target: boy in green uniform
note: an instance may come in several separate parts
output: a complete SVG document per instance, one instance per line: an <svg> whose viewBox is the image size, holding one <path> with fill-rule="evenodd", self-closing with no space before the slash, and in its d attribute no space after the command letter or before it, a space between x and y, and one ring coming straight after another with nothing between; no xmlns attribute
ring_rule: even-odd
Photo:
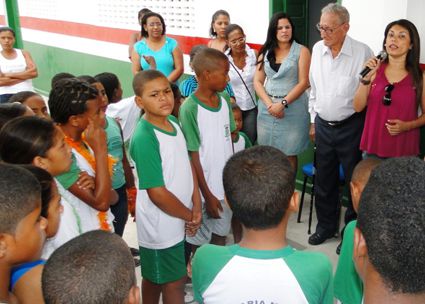
<svg viewBox="0 0 425 304"><path fill-rule="evenodd" d="M201 303L333 303L332 276L332 267L328 258L323 253L296 251L286 242L286 231L290 213L298 209L298 193L294 192L295 182L295 174L286 156L278 149L268 146L257 146L237 153L227 163L223 172L223 180L226 198L233 211L235 218L241 222L243 229L242 239L239 244L224 247L207 244L198 249L193 260L193 282L195 299Z"/></svg>
<svg viewBox="0 0 425 304"><path fill-rule="evenodd" d="M163 303L184 303L184 285L186 278L186 270L184 250L185 226L187 235L194 235L201 221L200 197L196 178L191 166L184 136L176 119L170 115L173 109L174 100L168 79L163 74L153 69L137 73L133 81L133 88L136 95L135 100L139 107L146 111L137 126L130 145L130 154L135 163L139 179L136 207L136 220L142 272L142 299L145 304L158 303L161 292Z"/></svg>
<svg viewBox="0 0 425 304"><path fill-rule="evenodd" d="M17 303L17 300L9 291L12 267L39 259L45 239L45 229L47 225L47 220L40 216L41 210L41 188L39 183L35 177L27 170L17 166L0 163L0 303ZM41 290L35 290L37 284L27 287L33 293L34 301L41 300ZM34 274L26 273L27 276L41 275L40 271Z"/></svg>
<svg viewBox="0 0 425 304"><path fill-rule="evenodd" d="M362 300L363 290L363 284L355 269L353 261L353 249L354 231L358 220L354 220L346 226L337 268L334 279L334 291L335 297L343 304L360 304ZM354 169L350 184L353 207L357 214L362 192L367 183L372 170L380 164L381 160L372 158L368 158L358 163Z"/></svg>
<svg viewBox="0 0 425 304"><path fill-rule="evenodd" d="M227 58L222 52L209 48L205 48L197 53L194 58L192 64L198 79L198 87L194 93L189 96L181 106L179 118L187 141L188 148L197 177L202 195L203 205L203 220L202 225L195 237L186 239L191 244L197 246L210 242L214 244L224 245L229 232L232 214L231 210L224 201L224 191L222 181L222 171L226 162L233 152L231 133L236 129L232 112L230 102L218 93L224 89L228 81L229 63Z"/></svg>
<svg viewBox="0 0 425 304"><path fill-rule="evenodd" d="M364 286L363 303L368 304L398 303L421 304L425 303L425 261L424 257L425 247L425 162L416 157L404 157L385 160L372 172L367 185L362 193L354 239L354 251L353 258L358 272L363 281Z"/></svg>
<svg viewBox="0 0 425 304"><path fill-rule="evenodd" d="M43 296L46 304L53 303L57 304L78 303L107 303L140 304L140 293L135 275L133 258L126 243L118 236L112 233L99 230L95 230L83 234L69 241L56 250L48 260L43 270L42 281Z"/></svg>

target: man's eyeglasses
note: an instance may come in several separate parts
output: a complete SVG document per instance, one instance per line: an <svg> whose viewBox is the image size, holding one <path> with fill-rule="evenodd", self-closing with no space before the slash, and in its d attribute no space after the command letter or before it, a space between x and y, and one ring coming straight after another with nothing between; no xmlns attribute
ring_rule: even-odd
<svg viewBox="0 0 425 304"><path fill-rule="evenodd" d="M316 29L320 32L324 32L329 35L333 34L335 31L336 30L344 24L344 23L341 24L333 28L325 27L324 27L319 23L317 24L316 25Z"/></svg>
<svg viewBox="0 0 425 304"><path fill-rule="evenodd" d="M391 93L394 89L394 85L392 84L388 84L384 89L386 93L384 96L382 101L383 105L388 106L390 106L392 101L391 97Z"/></svg>

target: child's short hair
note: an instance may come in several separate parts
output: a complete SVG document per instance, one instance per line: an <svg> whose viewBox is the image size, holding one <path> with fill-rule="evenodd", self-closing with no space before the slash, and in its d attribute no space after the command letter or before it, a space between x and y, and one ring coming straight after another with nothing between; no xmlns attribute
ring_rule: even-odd
<svg viewBox="0 0 425 304"><path fill-rule="evenodd" d="M277 226L281 221L288 207L290 199L293 194L295 185L295 175L286 155L279 150L269 146L257 146L239 152L235 154L230 158L225 166L223 173L223 180L225 195L234 215L245 227L258 230L271 228Z"/></svg>
<svg viewBox="0 0 425 304"><path fill-rule="evenodd" d="M241 111L240 107L236 104L238 103L231 103L231 105L232 111L237 110Z"/></svg>
<svg viewBox="0 0 425 304"><path fill-rule="evenodd" d="M41 190L40 185L36 178L27 170L18 166L2 163L0 163L0 233L5 233L14 234L16 227L23 218L33 211L40 204Z"/></svg>
<svg viewBox="0 0 425 304"><path fill-rule="evenodd" d="M155 70L144 70L139 72L134 76L134 78L132 84L135 95L140 96L138 97L142 96L143 92L144 86L146 83L159 78L163 78L167 79L166 76L159 71Z"/></svg>
<svg viewBox="0 0 425 304"><path fill-rule="evenodd" d="M227 56L222 52L212 48L206 48L197 52L193 59L192 63L192 67L196 75L200 76L202 72L206 70L213 71L217 70L218 63L222 61L228 62Z"/></svg>
<svg viewBox="0 0 425 304"><path fill-rule="evenodd" d="M36 156L47 157L46 152L54 146L57 132L59 132L52 121L40 118L36 116L31 116L29 117L19 117L8 123L0 130L0 157L4 162L19 164L30 164Z"/></svg>
<svg viewBox="0 0 425 304"><path fill-rule="evenodd" d="M51 117L56 123L67 123L70 117L71 116L85 113L87 111L86 102L91 99L96 99L98 95L98 91L85 82L77 79L71 78L73 79L68 79L60 80L53 88L50 93L48 103L50 111Z"/></svg>
<svg viewBox="0 0 425 304"><path fill-rule="evenodd" d="M373 158L369 158L367 159L361 160L355 167L350 181L362 183L364 185L366 184L368 180L373 169L377 167L382 161L381 159Z"/></svg>
<svg viewBox="0 0 425 304"><path fill-rule="evenodd" d="M111 102L113 98L114 90L118 89L120 84L118 77L114 74L109 72L104 72L95 76L94 78L102 84L105 90L106 95L107 95L109 102Z"/></svg>
<svg viewBox="0 0 425 304"><path fill-rule="evenodd" d="M358 217L357 226L361 231L366 243L369 259L372 264L390 290L396 293L425 293L425 260L424 256L425 248L425 162L415 157L392 158L384 161L374 169L362 194Z"/></svg>
<svg viewBox="0 0 425 304"><path fill-rule="evenodd" d="M205 45L197 45L193 46L189 54L190 61L188 62L192 63L194 58L196 54L200 52L200 51L209 48Z"/></svg>
<svg viewBox="0 0 425 304"><path fill-rule="evenodd" d="M50 202L52 198L52 184L54 180L51 174L42 168L26 164L28 165L22 165L20 166L32 173L33 175L38 181L41 187L41 211L40 215L47 219L48 217L48 211Z"/></svg>
<svg viewBox="0 0 425 304"><path fill-rule="evenodd" d="M27 99L33 96L40 96L40 95L34 92L30 91L22 91L15 94L10 98L8 102L11 103L16 102L20 103L24 103Z"/></svg>
<svg viewBox="0 0 425 304"><path fill-rule="evenodd" d="M66 243L55 251L47 261L42 274L42 284L43 296L46 304L53 303L123 303L128 296L131 287L137 284L134 269L134 261L126 243L117 234L96 230L81 235Z"/></svg>
<svg viewBox="0 0 425 304"><path fill-rule="evenodd" d="M0 129L9 121L17 117L23 116L26 112L28 108L24 105L20 103L3 103L5 104L0 104Z"/></svg>
<svg viewBox="0 0 425 304"><path fill-rule="evenodd" d="M52 88L61 80L66 79L75 78L75 75L65 72L60 72L53 76L51 80L51 88Z"/></svg>

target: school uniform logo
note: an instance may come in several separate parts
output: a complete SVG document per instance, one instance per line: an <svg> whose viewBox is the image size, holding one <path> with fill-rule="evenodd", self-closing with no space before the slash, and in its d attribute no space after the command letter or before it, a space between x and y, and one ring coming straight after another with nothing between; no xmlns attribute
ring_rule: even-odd
<svg viewBox="0 0 425 304"><path fill-rule="evenodd" d="M230 140L229 139L231 135L230 126L230 124L225 124L224 127L224 132L226 133L224 133L226 140Z"/></svg>

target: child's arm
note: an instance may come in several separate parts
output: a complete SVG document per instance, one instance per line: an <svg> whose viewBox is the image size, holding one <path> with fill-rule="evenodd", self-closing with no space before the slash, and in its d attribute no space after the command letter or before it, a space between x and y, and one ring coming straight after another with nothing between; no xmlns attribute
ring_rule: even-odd
<svg viewBox="0 0 425 304"><path fill-rule="evenodd" d="M193 166L194 167L197 179L198 179L199 187L205 200L206 206L206 210L209 215L214 218L220 218L219 210L223 211L220 201L216 198L210 190L205 179L199 157L199 151L191 151L190 153L191 155Z"/></svg>
<svg viewBox="0 0 425 304"><path fill-rule="evenodd" d="M199 191L199 187L194 166L192 162L191 161L191 166L193 179L193 183L194 187L192 197L192 218L191 222L187 223L186 226L186 233L190 236L191 236L195 235L200 226L202 218L202 214L201 199Z"/></svg>
<svg viewBox="0 0 425 304"><path fill-rule="evenodd" d="M111 205L118 201L118 194L112 189L111 178L109 172L107 147L106 142L106 132L99 126L95 126L94 122L90 121L88 126L85 132L86 140L92 149L95 155L96 162L95 189L83 189L75 182L69 189L69 191L88 204L97 210L102 211L107 211Z"/></svg>
<svg viewBox="0 0 425 304"><path fill-rule="evenodd" d="M38 265L30 270L19 279L14 287L12 291L17 298L18 299L18 303L22 304L31 303L29 304L38 303L44 303L42 293L41 280L42 272L44 265Z"/></svg>
<svg viewBox="0 0 425 304"><path fill-rule="evenodd" d="M164 212L171 216L176 217L182 219L187 222L192 221L192 211L185 206L174 194L167 190L168 189L165 186L152 188L147 189L147 192L150 199L156 206Z"/></svg>

